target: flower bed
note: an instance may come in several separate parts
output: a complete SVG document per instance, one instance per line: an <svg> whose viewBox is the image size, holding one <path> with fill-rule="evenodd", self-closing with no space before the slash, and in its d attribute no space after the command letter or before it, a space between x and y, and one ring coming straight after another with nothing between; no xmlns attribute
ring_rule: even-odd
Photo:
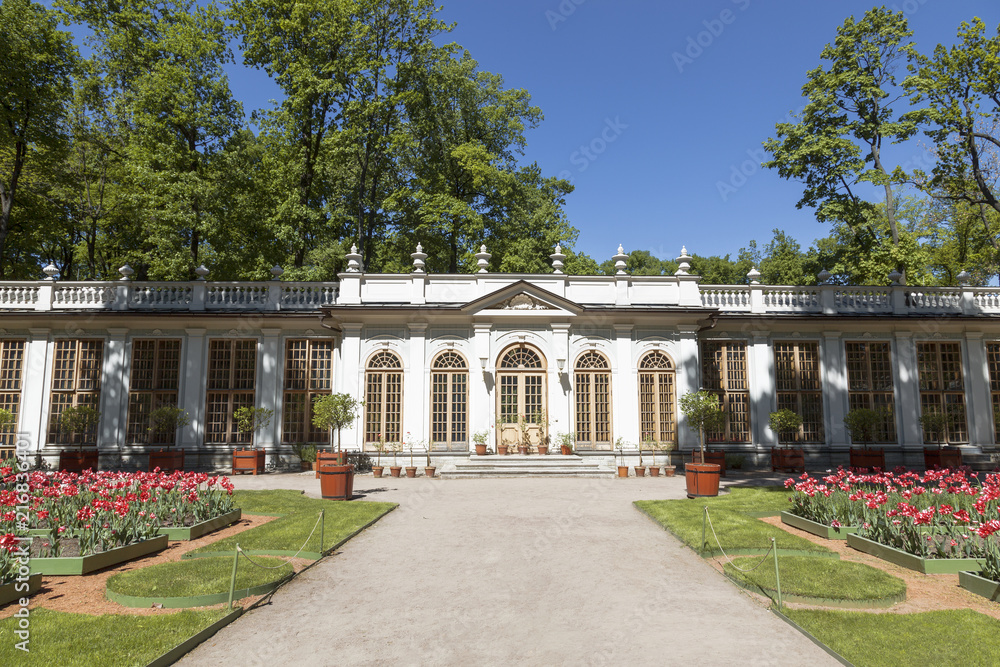
<svg viewBox="0 0 1000 667"><path fill-rule="evenodd" d="M168 544L168 538L164 535L82 556L40 557L32 558L30 562L31 572L49 575L82 575L148 555L165 549Z"/></svg>
<svg viewBox="0 0 1000 667"><path fill-rule="evenodd" d="M828 526L857 525L857 538L849 536L848 543L854 547L922 572L956 572L982 565L983 576L1000 581L1000 478L999 474L989 474L980 482L976 473L948 470L931 470L922 475L912 472L859 474L842 470L817 480L805 475L785 481L786 488L794 488L791 514Z"/></svg>
<svg viewBox="0 0 1000 667"><path fill-rule="evenodd" d="M0 470L0 541L5 548L0 549L0 584L10 581L11 562L18 540L17 533L34 535L31 550L33 571L42 571L52 559L70 558L84 559L134 545L142 545L137 553L167 540L156 538L162 527L183 528L211 521L234 511L231 482L226 477L211 477L202 473L171 472L133 473L86 471L80 474L65 472L33 472L27 475L27 492L14 488L18 478L8 466ZM28 506L27 514L18 515L18 506ZM80 570L95 569L81 561ZM89 562L103 562L108 559L90 558Z"/></svg>
<svg viewBox="0 0 1000 667"><path fill-rule="evenodd" d="M805 531L825 539L836 540L847 540L847 535L857 532L857 526L844 526L839 524L835 526L823 524L801 517L790 512L781 512L780 516L782 523Z"/></svg>
<svg viewBox="0 0 1000 667"><path fill-rule="evenodd" d="M159 528L159 534L167 536L169 540L177 540L186 541L193 540L239 521L242 517L242 510L238 508L227 513L190 526L167 526Z"/></svg>

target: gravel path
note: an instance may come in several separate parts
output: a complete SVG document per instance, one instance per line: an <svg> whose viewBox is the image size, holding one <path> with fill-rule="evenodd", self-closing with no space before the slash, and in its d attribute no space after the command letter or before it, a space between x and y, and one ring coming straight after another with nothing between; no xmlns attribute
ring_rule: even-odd
<svg viewBox="0 0 1000 667"><path fill-rule="evenodd" d="M684 663L702 665L837 665L830 656L754 602L631 505L632 500L683 497L683 479L486 479L476 480L378 479L357 477L355 487L369 499L399 502L401 507L275 594L270 604L250 612L187 656L179 665L311 665L631 665ZM299 488L318 496L318 482L309 474L236 478L237 488Z"/></svg>

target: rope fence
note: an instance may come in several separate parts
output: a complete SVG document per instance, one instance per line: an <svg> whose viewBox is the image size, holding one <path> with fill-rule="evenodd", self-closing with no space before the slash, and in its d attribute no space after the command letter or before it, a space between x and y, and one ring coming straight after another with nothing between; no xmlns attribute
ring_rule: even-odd
<svg viewBox="0 0 1000 667"><path fill-rule="evenodd" d="M769 555L773 556L774 567L777 593L777 604L779 609L783 606L778 563L778 557L775 538L771 537L771 543L767 550L756 564L746 569L739 567L725 551L717 535L712 522L708 506L704 506L702 552L704 553L707 542L707 529L710 528L713 537L720 551L727 562L735 569L744 573L752 572L761 567Z"/></svg>

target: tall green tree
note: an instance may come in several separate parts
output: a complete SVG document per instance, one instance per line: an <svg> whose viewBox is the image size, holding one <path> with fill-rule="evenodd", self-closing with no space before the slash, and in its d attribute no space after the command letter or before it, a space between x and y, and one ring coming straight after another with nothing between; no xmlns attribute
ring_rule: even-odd
<svg viewBox="0 0 1000 667"><path fill-rule="evenodd" d="M51 186L52 175L67 141L64 124L66 108L70 99L71 79L78 57L70 34L58 29L58 17L55 12L28 0L3 0L0 4L0 279L6 279L19 273L11 258L19 254L8 249L16 206L30 190L37 194Z"/></svg>
<svg viewBox="0 0 1000 667"><path fill-rule="evenodd" d="M865 225L874 214L874 203L865 199L866 186L875 186L883 190L891 241L896 246L900 241L891 185L903 179L900 170L884 162L883 145L909 139L917 130L913 119L896 113L892 107L905 95L896 80L896 71L913 56L913 46L908 40L912 33L902 12L893 12L883 7L869 10L859 22L850 16L838 29L836 39L825 47L820 56L825 64L810 71L802 93L808 100L798 123L780 123L776 125L777 137L768 139L764 145L772 158L763 165L777 170L781 177L804 182L805 189L797 207L809 206L816 209L817 219L823 222L842 221L853 226Z"/></svg>

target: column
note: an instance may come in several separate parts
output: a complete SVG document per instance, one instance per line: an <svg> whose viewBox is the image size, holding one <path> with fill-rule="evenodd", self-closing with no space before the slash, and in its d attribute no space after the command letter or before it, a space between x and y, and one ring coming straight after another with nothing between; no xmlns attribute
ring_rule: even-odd
<svg viewBox="0 0 1000 667"><path fill-rule="evenodd" d="M698 433L690 428L686 419L680 418L679 403L681 397L690 392L697 392L700 387L700 360L697 333L699 329L699 325L678 325L676 328L679 334L678 351L676 362L676 390L678 426L678 450L698 448L699 438Z"/></svg>
<svg viewBox="0 0 1000 667"><path fill-rule="evenodd" d="M117 450L124 442L125 417L128 405L128 387L125 375L125 337L128 330L124 328L108 328L107 332L108 336L104 346L104 355L102 369L100 406L101 414L98 429L98 449L109 450Z"/></svg>
<svg viewBox="0 0 1000 667"><path fill-rule="evenodd" d="M754 331L749 353L749 362L750 368L749 387L751 410L751 429L753 442L765 447L772 448L777 444L777 437L769 427L769 415L777 406L774 382L773 355L767 332Z"/></svg>
<svg viewBox="0 0 1000 667"><path fill-rule="evenodd" d="M992 446L994 440L993 409L986 349L982 332L965 332L967 354L965 356L966 361L964 370L966 385L967 414L970 444Z"/></svg>
<svg viewBox="0 0 1000 667"><path fill-rule="evenodd" d="M846 355L840 331L825 331L821 342L822 380L825 443L828 448L847 448L847 436L844 420L849 407L849 398L846 368Z"/></svg>
<svg viewBox="0 0 1000 667"><path fill-rule="evenodd" d="M207 365L207 344L205 336L206 329L186 329L187 336L183 343L183 372L180 379L179 394L179 404L187 413L191 422L180 429L179 448L197 450L203 448L205 432L206 392L208 370Z"/></svg>
<svg viewBox="0 0 1000 667"><path fill-rule="evenodd" d="M408 431L413 442L421 440L428 444L430 436L428 425L427 407L428 385L428 370L426 366L426 339L427 323L413 322L408 324L410 338L409 343L408 361L405 365L403 394L404 400L402 423L404 433Z"/></svg>
<svg viewBox="0 0 1000 667"><path fill-rule="evenodd" d="M632 335L633 325L615 324L614 328L617 359L616 370L612 389L614 416L613 415L614 439L621 438L623 442L634 447L640 442L639 426L637 374L632 362Z"/></svg>
<svg viewBox="0 0 1000 667"><path fill-rule="evenodd" d="M491 349L491 323L473 323L473 346L475 358L470 359L470 393L469 400L470 422L470 435L484 430L490 433L489 445L495 450L494 407L490 392L494 382L492 372L494 361ZM485 359L485 368L482 366Z"/></svg>
<svg viewBox="0 0 1000 667"><path fill-rule="evenodd" d="M568 357L570 323L552 323L552 348L555 358L550 371L550 377L553 381L549 382L548 411L550 449L557 446L555 437L557 433L570 433L573 429L570 418L570 397L572 370L571 366L572 362ZM558 368L561 360L563 369Z"/></svg>
<svg viewBox="0 0 1000 667"><path fill-rule="evenodd" d="M919 420L920 410L919 377L915 345L911 332L895 332L895 350L894 379L896 386L896 415L898 439L901 449L923 450L922 431Z"/></svg>
<svg viewBox="0 0 1000 667"><path fill-rule="evenodd" d="M341 325L343 335L341 344L342 370L341 378L342 382L341 391L362 401L365 399L364 393L360 378L363 378L364 371L361 358L361 339L362 323L346 323ZM359 412L359 416L355 423L343 429L341 435L343 447L351 449L361 449L363 444L361 443L362 433L358 426L363 423L364 415L364 407Z"/></svg>
<svg viewBox="0 0 1000 667"><path fill-rule="evenodd" d="M274 411L270 424L255 434L255 440L259 447L270 449L273 456L274 449L280 442L283 377L281 371L280 329L261 329L261 339L257 352L258 371L256 375L255 393L257 407Z"/></svg>
<svg viewBox="0 0 1000 667"><path fill-rule="evenodd" d="M49 369L50 351L49 328L29 329L21 391L18 437L28 440L29 451L41 452L47 439L47 412L48 398L46 390L49 385Z"/></svg>

